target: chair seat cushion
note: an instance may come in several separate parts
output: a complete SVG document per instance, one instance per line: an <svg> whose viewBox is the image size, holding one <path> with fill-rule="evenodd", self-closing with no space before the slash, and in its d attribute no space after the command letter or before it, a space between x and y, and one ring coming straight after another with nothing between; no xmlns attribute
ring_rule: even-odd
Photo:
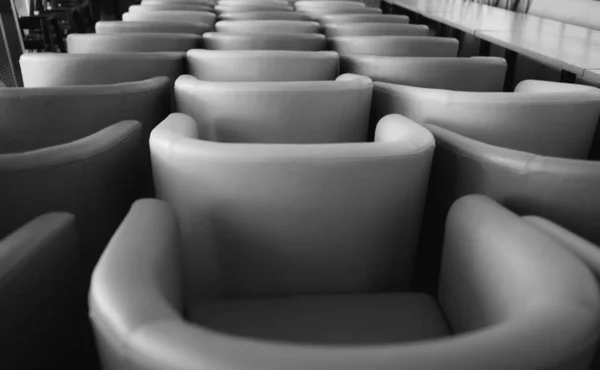
<svg viewBox="0 0 600 370"><path fill-rule="evenodd" d="M392 293L390 294L330 295L298 296L278 298L242 299L201 302L191 305L187 310L189 320L206 328L229 334L268 340L318 344L370 344L393 343L430 339L449 335L450 331L436 300L428 295L417 293Z"/></svg>

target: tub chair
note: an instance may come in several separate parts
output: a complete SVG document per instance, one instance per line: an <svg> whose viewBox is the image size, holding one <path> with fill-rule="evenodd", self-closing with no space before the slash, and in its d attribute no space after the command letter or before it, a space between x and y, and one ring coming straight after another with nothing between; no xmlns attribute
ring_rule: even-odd
<svg viewBox="0 0 600 370"><path fill-rule="evenodd" d="M226 142L242 141L247 142L323 143L340 142L360 142L366 140L368 127L372 85L371 80L363 76L349 75L340 76L334 81L240 82L219 82L201 81L189 75L183 75L175 82L175 96L177 111L191 116L197 123L201 137L210 140ZM238 128L241 124L245 125L245 132L241 134Z"/></svg>
<svg viewBox="0 0 600 370"><path fill-rule="evenodd" d="M103 53L144 52L181 52L200 47L202 44L202 40L201 36L190 34L168 33L124 33L122 34L69 34L67 37L67 47L68 53L86 54Z"/></svg>
<svg viewBox="0 0 600 370"><path fill-rule="evenodd" d="M61 212L55 212L37 216L10 231L5 229L0 237L0 251L1 279L0 298L3 303L0 311L3 316L0 328L2 367L8 369L90 368L80 361L85 350L81 345L83 337L82 326L86 319L82 304L85 296L81 290L77 239L73 215Z"/></svg>
<svg viewBox="0 0 600 370"><path fill-rule="evenodd" d="M431 272L436 270L436 266L431 264L439 259L441 241L446 214L452 202L464 195L477 193L487 195L519 214L534 214L554 221L597 244L600 243L600 230L597 226L597 221L600 217L600 162L594 161L537 155L532 153L537 149L537 143L532 141L530 150L526 152L506 148L513 144L509 139L494 145L467 137L435 125L426 125L435 135L437 146L432 168L425 225L422 238L423 261L428 261L430 265L418 268L422 272L421 285L430 286L436 280ZM569 135L556 133L565 137L564 141L569 142ZM540 133L538 141L544 141L544 136ZM520 135L520 131L513 134Z"/></svg>
<svg viewBox="0 0 600 370"><path fill-rule="evenodd" d="M444 57L437 58L372 56L368 55L351 55L340 58L340 69L342 73L352 73L367 76L376 81L396 84L429 88L463 91L502 92L508 63L503 58L491 57L476 57L466 58Z"/></svg>
<svg viewBox="0 0 600 370"><path fill-rule="evenodd" d="M218 2L215 0L142 0L140 4L143 5L200 5L206 5L213 6Z"/></svg>
<svg viewBox="0 0 600 370"><path fill-rule="evenodd" d="M266 2L251 2L253 3L230 5L219 5L215 6L215 12L218 14L224 13L239 12L267 11L293 11L293 9L290 5L286 4Z"/></svg>
<svg viewBox="0 0 600 370"><path fill-rule="evenodd" d="M429 36L429 28L425 25L415 25L387 23L360 23L333 24L326 24L324 28L326 37L364 36Z"/></svg>
<svg viewBox="0 0 600 370"><path fill-rule="evenodd" d="M537 227L553 238L557 243L576 256L589 267L599 282L600 280L600 250L598 245L593 244L561 226L553 222L538 216L525 216L524 219ZM600 367L600 346L597 346L593 362L589 369L596 369Z"/></svg>
<svg viewBox="0 0 600 370"><path fill-rule="evenodd" d="M277 50L229 51L220 50L218 51L197 49L188 51L187 56L188 73L200 80L211 81L249 81L306 81L333 80L337 78L339 67L339 58L336 52L324 51L313 52Z"/></svg>
<svg viewBox="0 0 600 370"><path fill-rule="evenodd" d="M125 22L121 21L97 21L95 27L96 33L101 34L146 33L181 33L201 35L214 29L212 25L194 22L187 22L165 21L161 22L153 21L129 21Z"/></svg>
<svg viewBox="0 0 600 370"><path fill-rule="evenodd" d="M125 53L103 54L73 54L41 53L23 54L20 59L20 64L25 87L50 87L80 85L91 85L112 84L136 81L140 81L159 76L165 76L174 82L177 77L184 73L186 64L186 54L171 52L169 53Z"/></svg>
<svg viewBox="0 0 600 370"><path fill-rule="evenodd" d="M159 200L141 200L136 203L110 243L94 273L90 295L90 312L105 369L127 368L133 370L208 368L215 370L261 369L265 370L398 369L585 369L598 338L600 301L598 286L588 269L545 234L491 200L475 195L456 202L449 216L439 295L410 293L389 281L402 280L406 259L399 259L411 248L403 225L416 219L399 203L385 199L377 209L372 203L407 190L406 175L383 193L379 176L387 177L398 171L375 171L377 161L390 161L424 143L400 139L407 147L386 139L366 146L387 146L391 151L356 151L347 164L337 159L316 176L336 179L318 187L297 185L312 183L322 160L333 159L337 151L300 158L304 145L271 163L258 148L244 147L233 158L230 151L207 148L193 138L194 123L174 127L159 145L178 146L176 155L186 164L172 163L172 167L207 166L206 151L218 158L210 172L184 171L195 184L211 184L192 187L181 178L177 191L188 190L172 208ZM200 188L220 192L219 201L208 206ZM352 165L374 176L363 176L347 170ZM362 187L380 190L365 198ZM243 190L235 185L230 174L243 181ZM261 173L247 177L249 164ZM312 169L290 171L290 164ZM178 207L192 209L182 217ZM354 160L368 154L369 162ZM325 200L325 207L310 207ZM344 171L332 173L339 165ZM280 204L291 204L283 211Z"/></svg>
<svg viewBox="0 0 600 370"><path fill-rule="evenodd" d="M377 8L363 7L316 7L312 8L306 8L301 11L302 12L309 15L314 19L320 20L322 16L333 14L380 14L382 13L381 9Z"/></svg>
<svg viewBox="0 0 600 370"><path fill-rule="evenodd" d="M322 16L319 19L322 24L335 24L358 23L394 23L409 24L409 17L405 15L387 14L331 14Z"/></svg>
<svg viewBox="0 0 600 370"><path fill-rule="evenodd" d="M266 34L234 33L209 32L203 35L204 47L209 50L284 50L307 51L319 51L326 50L327 44L325 36L321 34L304 34L296 33Z"/></svg>
<svg viewBox="0 0 600 370"><path fill-rule="evenodd" d="M337 51L341 56L354 55L369 55L403 57L457 57L459 43L457 39L452 38L421 36L347 36L345 37L333 37L328 39L329 46L330 50Z"/></svg>
<svg viewBox="0 0 600 370"><path fill-rule="evenodd" d="M291 4L287 1L277 0L221 0L218 4L222 6L245 6L254 4L258 5L267 4L276 4L280 6L288 6Z"/></svg>
<svg viewBox="0 0 600 370"><path fill-rule="evenodd" d="M2 153L13 153L26 152L72 142L89 136L117 122L130 119L142 122L142 140L146 143L151 130L171 112L171 84L167 77L156 77L145 81L108 85L32 88L10 88L0 89L0 110L4 112L0 126L0 146ZM140 168L144 184L141 196L151 196L153 192L147 144L142 147L145 162Z"/></svg>
<svg viewBox="0 0 600 370"><path fill-rule="evenodd" d="M151 21L153 22L160 21L173 22L171 21L202 23L210 25L214 25L216 17L215 13L209 12L185 11L163 11L145 10L141 9L133 13L129 12L124 13L122 17L123 21Z"/></svg>
<svg viewBox="0 0 600 370"><path fill-rule="evenodd" d="M131 5L128 10L130 12L153 10L160 11L189 11L210 12L214 10L214 5L205 3L200 3L196 5L188 4L175 3L171 4L166 3L160 4L149 4L145 3L141 5Z"/></svg>
<svg viewBox="0 0 600 370"><path fill-rule="evenodd" d="M143 140L142 125L136 121L122 121L71 141L70 130L49 132L50 127L37 127L38 136L51 136L57 144L44 145L43 141L35 137L35 131L21 138L19 147L13 145L10 149L3 147L0 157L0 235L5 235L32 219L45 213L55 211L68 212L74 215L79 237L78 255L80 256L84 277L89 279L92 269L113 232L127 212L132 202L140 196L141 182L140 169ZM40 131L46 135L39 135Z"/></svg>
<svg viewBox="0 0 600 370"><path fill-rule="evenodd" d="M219 15L218 19L223 21L228 20L267 20L271 19L278 20L289 20L308 21L312 21L312 18L305 14L296 12L282 11L265 11L243 12L236 12L227 13L223 13Z"/></svg>
<svg viewBox="0 0 600 370"><path fill-rule="evenodd" d="M361 2L349 1L295 1L294 4L294 8L298 11L311 11L317 9L317 10L332 9L362 8L365 8L365 4Z"/></svg>
<svg viewBox="0 0 600 370"><path fill-rule="evenodd" d="M256 20L242 21L239 20L235 21L220 21L216 23L215 28L217 32L248 33L267 33L271 34L288 33L320 33L321 31L319 23L312 21L271 20Z"/></svg>
<svg viewBox="0 0 600 370"><path fill-rule="evenodd" d="M372 117L374 123L379 118L392 113L402 114L421 124L434 124L488 144L539 154L569 158L587 158L600 113L600 89L588 86L544 81L527 80L519 83L512 93L496 92L469 92L432 89L378 82L374 86Z"/></svg>

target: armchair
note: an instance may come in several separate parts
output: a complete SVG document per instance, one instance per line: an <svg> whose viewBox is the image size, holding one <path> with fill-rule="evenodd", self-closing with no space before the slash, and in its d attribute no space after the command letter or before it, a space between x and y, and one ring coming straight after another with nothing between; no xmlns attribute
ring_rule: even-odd
<svg viewBox="0 0 600 370"><path fill-rule="evenodd" d="M326 39L324 35L320 34L283 33L279 34L267 34L233 33L208 32L203 35L204 43L205 48L209 50L285 50L308 51L319 51L326 50Z"/></svg>
<svg viewBox="0 0 600 370"><path fill-rule="evenodd" d="M192 22L160 21L162 22L152 21L100 21L95 24L96 33L101 34L145 33L180 33L200 35L213 30L213 26L208 24Z"/></svg>
<svg viewBox="0 0 600 370"><path fill-rule="evenodd" d="M209 12L185 11L161 11L141 9L135 12L125 12L122 17L123 21L165 21L170 22L174 21L181 22L186 22L201 23L210 25L214 25L216 17L215 13Z"/></svg>
<svg viewBox="0 0 600 370"><path fill-rule="evenodd" d="M367 36L429 36L429 27L425 25L421 25L385 23L372 23L352 22L354 23L332 24L325 24L325 36L330 37Z"/></svg>
<svg viewBox="0 0 600 370"><path fill-rule="evenodd" d="M168 33L124 33L122 34L71 34L67 36L67 47L68 53L82 53L86 54L95 53L143 52L181 52L200 47L202 40L201 36L190 34Z"/></svg>
<svg viewBox="0 0 600 370"><path fill-rule="evenodd" d="M390 23L409 24L409 17L405 15L387 14L331 14L321 16L319 19L322 24L335 24L358 23Z"/></svg>
<svg viewBox="0 0 600 370"><path fill-rule="evenodd" d="M175 96L177 111L190 115L198 124L197 128L202 138L207 140L230 142L285 143L325 143L360 142L366 140L368 128L372 86L371 80L363 76L349 75L340 76L334 81L253 82L219 82L201 81L191 76L183 75L175 82Z"/></svg>
<svg viewBox="0 0 600 370"><path fill-rule="evenodd" d="M228 20L267 20L271 19L276 20L289 20L308 21L312 21L313 19L307 15L302 13L296 12L278 10L276 11L255 11L251 12L235 11L220 14L218 19L223 21Z"/></svg>
<svg viewBox="0 0 600 370"><path fill-rule="evenodd" d="M220 21L215 24L215 28L217 32L248 33L320 33L320 24L316 22L310 21L275 20L251 20L247 21L237 20L235 21Z"/></svg>
<svg viewBox="0 0 600 370"><path fill-rule="evenodd" d="M187 54L188 73L200 80L211 81L249 81L307 81L330 80L336 79L339 73L339 58L337 53L329 51L306 52L302 51L272 50L259 50L245 51L233 50L229 51L221 50L216 51L200 49L189 50Z"/></svg>
<svg viewBox="0 0 600 370"><path fill-rule="evenodd" d="M458 40L453 38L432 37L426 36L347 36L343 37L333 37L328 40L329 44L329 49L338 52L340 56L355 55L371 55L397 57L456 57L458 50Z"/></svg>

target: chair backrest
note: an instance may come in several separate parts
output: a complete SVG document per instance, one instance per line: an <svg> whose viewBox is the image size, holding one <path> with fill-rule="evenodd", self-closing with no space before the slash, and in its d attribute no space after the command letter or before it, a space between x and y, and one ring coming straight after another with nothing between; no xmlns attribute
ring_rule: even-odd
<svg viewBox="0 0 600 370"><path fill-rule="evenodd" d="M276 34L227 33L210 32L203 35L204 43L205 48L209 50L285 50L308 51L319 51L326 50L326 39L324 35L320 34L302 34L298 33Z"/></svg>
<svg viewBox="0 0 600 370"><path fill-rule="evenodd" d="M164 76L168 77L172 82L185 71L186 61L185 53L125 53L103 54L68 54L46 53L23 54L20 59L20 64L25 87L51 87L81 85L93 85L112 84L145 80L153 77Z"/></svg>
<svg viewBox="0 0 600 370"><path fill-rule="evenodd" d="M216 51L200 49L188 51L187 56L188 73L200 80L213 81L303 81L333 80L339 75L339 58L337 53L329 51L308 52L300 51L270 50L240 51L236 50L228 51L222 50Z"/></svg>
<svg viewBox="0 0 600 370"><path fill-rule="evenodd" d="M333 14L382 14L382 10L378 8L360 7L314 7L312 8L306 8L301 11L316 19L319 19L323 16Z"/></svg>
<svg viewBox="0 0 600 370"><path fill-rule="evenodd" d="M200 47L202 42L201 36L190 34L166 33L125 33L123 34L71 34L67 36L67 47L68 53L82 53L86 54L95 53L143 52L182 52Z"/></svg>
<svg viewBox="0 0 600 370"><path fill-rule="evenodd" d="M194 22L212 25L215 23L216 15L211 12L181 11L154 11L140 10L134 13L127 12L122 15L123 21L165 21L169 22L173 21L184 22Z"/></svg>
<svg viewBox="0 0 600 370"><path fill-rule="evenodd" d="M245 33L267 33L271 34L288 33L320 33L320 24L313 21L272 20L251 20L245 21L237 20L235 21L220 21L215 24L215 31L220 32Z"/></svg>
<svg viewBox="0 0 600 370"><path fill-rule="evenodd" d="M288 1L280 0L223 0L218 2L218 4L224 6L245 6L253 4L259 5L266 4L276 4L280 6L282 5L289 6L290 3Z"/></svg>
<svg viewBox="0 0 600 370"><path fill-rule="evenodd" d="M214 29L212 25L195 22L184 22L166 21L162 22L150 21L130 21L126 22L120 21L98 21L95 25L96 33L101 34L145 33L143 32L154 33L181 33L201 35Z"/></svg>
<svg viewBox="0 0 600 370"><path fill-rule="evenodd" d="M0 155L0 202L3 206L0 212L0 235L4 235L37 216L57 209L75 215L80 244L79 255L85 275L83 281L87 281L94 265L108 242L112 234L126 213L132 201L141 196L141 181L139 168L142 163L142 146L145 146L141 123L134 121L124 121L110 125L86 137L49 147L39 147L35 150ZM44 135L47 131L39 131L30 135Z"/></svg>
<svg viewBox="0 0 600 370"><path fill-rule="evenodd" d="M595 243L600 243L600 232L596 221L600 216L600 162L540 156L531 153L513 150L487 144L461 135L434 125L426 125L434 134L438 143L434 160L430 190L432 195L431 204L437 209L436 214L443 218L452 202L463 195L475 193L487 195L519 214L533 214L552 220Z"/></svg>
<svg viewBox="0 0 600 370"><path fill-rule="evenodd" d="M409 57L457 57L459 43L457 39L451 38L419 36L349 36L347 37L333 37L328 40L330 49L338 52L341 56L352 55L371 55L386 56Z"/></svg>
<svg viewBox="0 0 600 370"><path fill-rule="evenodd" d="M426 58L416 57L396 57L361 55L351 55L340 58L340 73L352 73L367 76L376 81L396 84L429 88L465 91L498 92L502 91L508 63L502 58L487 57L457 58L453 57L441 58L430 57Z"/></svg>
<svg viewBox="0 0 600 370"><path fill-rule="evenodd" d="M0 129L0 153L24 152L71 142L88 136L119 121L130 119L142 122L146 136L170 111L170 81L165 77L156 77L149 80L110 85L78 86L38 88L8 88L0 89L0 108L3 113Z"/></svg>
<svg viewBox="0 0 600 370"><path fill-rule="evenodd" d="M383 291L394 285L406 287L410 279L422 208L434 144L431 133L397 114L385 118L375 143L307 144L303 145L222 143L199 140L196 122L186 115L174 114L153 131L151 141L153 167L159 198L168 202L174 209L180 223L187 298L193 302L213 296L239 297L283 294L365 292Z"/></svg>
<svg viewBox="0 0 600 370"><path fill-rule="evenodd" d="M156 5L167 6L176 4L179 5L203 5L214 6L217 1L215 0L142 0L141 3L143 5Z"/></svg>
<svg viewBox="0 0 600 370"><path fill-rule="evenodd" d="M328 37L351 36L405 36L429 36L429 28L425 25L415 25L386 23L365 23L357 22L355 23L333 24L325 24L325 35Z"/></svg>
<svg viewBox="0 0 600 370"><path fill-rule="evenodd" d="M215 8L215 12L218 14L224 13L241 12L266 11L293 11L293 9L290 5L286 4L262 2L253 2L245 4L225 5L217 5Z"/></svg>
<svg viewBox="0 0 600 370"><path fill-rule="evenodd" d="M214 5L204 4L193 5L191 4L180 4L174 3L172 4L153 4L131 5L127 10L132 13L140 11L153 11L151 10L160 11L190 11L209 12L213 11Z"/></svg>
<svg viewBox="0 0 600 370"><path fill-rule="evenodd" d="M331 14L319 17L320 22L323 24L334 24L357 23L393 23L408 24L410 20L408 16L404 15L388 14Z"/></svg>
<svg viewBox="0 0 600 370"><path fill-rule="evenodd" d="M580 159L587 158L600 113L600 89L588 86L542 81L525 80L518 84L514 93L492 92L468 92L433 89L399 85L380 82L375 83L373 102L373 119L393 113L402 114L422 124L435 124L474 139L493 145L537 154Z"/></svg>
<svg viewBox="0 0 600 370"><path fill-rule="evenodd" d="M198 131L201 139L227 142L285 143L308 143L361 142L367 140L372 86L371 80L363 76L347 75L340 76L336 81L245 82L219 82L201 81L191 76L183 75L175 82L175 97L177 110L190 116L198 123Z"/></svg>
<svg viewBox="0 0 600 370"><path fill-rule="evenodd" d="M219 15L219 20L267 20L271 19L288 20L295 20L310 21L313 19L305 14L297 12L283 11L269 11L239 12L240 11L223 13Z"/></svg>
<svg viewBox="0 0 600 370"><path fill-rule="evenodd" d="M361 2L347 1L296 1L294 4L295 9L299 11L308 11L316 9L335 9L358 8L365 8L365 4Z"/></svg>

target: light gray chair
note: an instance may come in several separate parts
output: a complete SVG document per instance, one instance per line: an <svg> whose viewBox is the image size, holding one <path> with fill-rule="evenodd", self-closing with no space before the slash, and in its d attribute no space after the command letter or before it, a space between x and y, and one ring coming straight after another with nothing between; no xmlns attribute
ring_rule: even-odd
<svg viewBox="0 0 600 370"><path fill-rule="evenodd" d="M440 58L432 57L396 57L361 55L351 55L340 58L340 73L351 73L367 76L375 81L419 87L463 91L502 92L507 68L507 63L503 58L491 57L476 57L466 58L444 57Z"/></svg>
<svg viewBox="0 0 600 370"><path fill-rule="evenodd" d="M327 44L325 36L321 34L307 34L293 33L267 34L233 33L209 32L203 35L204 45L206 49L211 50L284 50L307 51L319 51L326 50Z"/></svg>
<svg viewBox="0 0 600 370"><path fill-rule="evenodd" d="M210 12L214 10L214 5L205 3L192 4L172 3L173 4L165 3L160 4L156 3L145 3L140 5L131 5L128 10L131 13L139 11L149 11L153 10L158 11L191 11Z"/></svg>
<svg viewBox="0 0 600 370"><path fill-rule="evenodd" d="M228 13L243 12L266 11L293 11L293 8L289 5L284 3L266 2L254 2L250 3L231 5L219 5L215 6L215 10L216 14Z"/></svg>
<svg viewBox="0 0 600 370"><path fill-rule="evenodd" d="M302 81L335 80L339 73L339 58L337 53L329 51L308 52L302 51L270 50L239 51L211 50L198 49L188 51L187 56L188 73L200 80L213 81Z"/></svg>
<svg viewBox="0 0 600 370"><path fill-rule="evenodd" d="M191 34L163 33L124 33L122 34L69 34L66 39L68 53L82 53L86 54L95 53L143 52L182 52L202 46L202 36Z"/></svg>
<svg viewBox="0 0 600 370"><path fill-rule="evenodd" d="M181 22L187 22L202 23L212 25L214 25L217 16L211 12L185 11L163 11L145 10L141 9L133 13L129 12L124 13L122 16L123 21L163 21L170 22L174 21Z"/></svg>
<svg viewBox="0 0 600 370"><path fill-rule="evenodd" d="M144 80L154 77L167 76L173 83L179 75L185 73L186 67L186 54L179 52L170 52L166 53L121 53L99 54L73 54L41 53L23 54L19 60L25 87L52 87L63 86L112 84Z"/></svg>
<svg viewBox="0 0 600 370"><path fill-rule="evenodd" d="M271 19L278 20L289 20L308 21L312 21L313 19L307 15L302 13L297 12L283 11L264 11L242 12L236 12L221 13L218 18L218 19L223 21L228 20L267 20Z"/></svg>
<svg viewBox="0 0 600 370"><path fill-rule="evenodd" d="M321 32L321 28L319 23L312 21L275 20L250 20L246 21L238 20L233 21L220 21L215 24L215 30L218 32L245 33L265 33L269 34L290 33L312 33L316 34Z"/></svg>
<svg viewBox="0 0 600 370"><path fill-rule="evenodd" d="M458 49L459 43L457 39L451 38L420 36L348 36L346 37L333 37L328 39L330 49L338 52L340 56L355 55L371 55L384 56L407 57L456 57L458 53Z"/></svg>
<svg viewBox="0 0 600 370"><path fill-rule="evenodd" d="M324 34L328 37L365 36L429 36L429 28L425 25L415 25L387 23L369 23L355 22L357 23L333 24L326 24L324 28Z"/></svg>
<svg viewBox="0 0 600 370"><path fill-rule="evenodd" d="M197 122L197 128L202 138L209 140L229 142L310 143L357 142L366 141L370 115L372 82L364 76L348 75L339 76L335 81L240 82L221 82L201 81L191 76L183 75L175 82L175 96L177 111L187 114ZM239 125L244 125L244 133L240 132Z"/></svg>
<svg viewBox="0 0 600 370"><path fill-rule="evenodd" d="M182 33L200 35L206 32L212 31L215 28L211 25L196 22L156 21L130 21L126 22L120 21L97 21L95 27L96 33L101 34L146 33Z"/></svg>
<svg viewBox="0 0 600 370"><path fill-rule="evenodd" d="M323 24L335 24L358 23L382 23L409 24L409 17L405 15L387 14L331 14L319 17L320 22Z"/></svg>
<svg viewBox="0 0 600 370"><path fill-rule="evenodd" d="M544 81L527 80L519 83L513 92L472 92L432 89L376 82L374 88L372 118L375 122L379 118L392 113L401 114L421 124L434 124L488 144L544 155L557 156L567 158L587 158L600 113L600 89L588 86Z"/></svg>

